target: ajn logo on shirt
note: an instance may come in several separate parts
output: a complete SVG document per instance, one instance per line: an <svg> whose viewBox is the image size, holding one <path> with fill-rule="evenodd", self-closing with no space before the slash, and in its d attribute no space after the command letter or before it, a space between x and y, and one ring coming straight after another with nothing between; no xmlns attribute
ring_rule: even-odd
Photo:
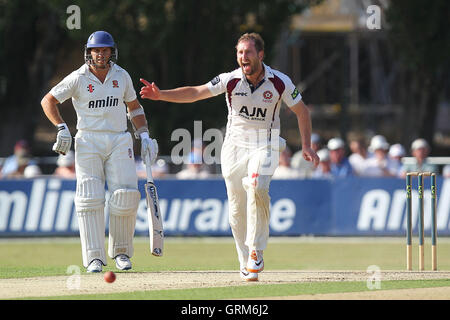
<svg viewBox="0 0 450 320"><path fill-rule="evenodd" d="M109 107L118 106L119 102L119 99L112 96L108 96L107 99L101 99L97 100L89 101L88 108L96 108Z"/></svg>
<svg viewBox="0 0 450 320"><path fill-rule="evenodd" d="M242 107L239 112L239 115L247 119L252 120L257 120L264 121L266 116L267 110L267 108L265 108L253 107L250 112L247 106L242 106Z"/></svg>
<svg viewBox="0 0 450 320"><path fill-rule="evenodd" d="M119 88L118 81L117 80L113 80L112 82L113 86L113 88Z"/></svg>
<svg viewBox="0 0 450 320"><path fill-rule="evenodd" d="M88 90L91 94L94 90L94 86L91 84L90 83L87 87Z"/></svg>

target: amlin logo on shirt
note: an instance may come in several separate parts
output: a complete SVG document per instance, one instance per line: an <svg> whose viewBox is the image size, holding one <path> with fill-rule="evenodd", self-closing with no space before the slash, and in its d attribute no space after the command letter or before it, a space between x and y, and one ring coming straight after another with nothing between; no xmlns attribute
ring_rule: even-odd
<svg viewBox="0 0 450 320"><path fill-rule="evenodd" d="M107 99L101 99L97 100L89 101L88 108L96 108L109 107L118 106L119 99L112 96L108 96Z"/></svg>

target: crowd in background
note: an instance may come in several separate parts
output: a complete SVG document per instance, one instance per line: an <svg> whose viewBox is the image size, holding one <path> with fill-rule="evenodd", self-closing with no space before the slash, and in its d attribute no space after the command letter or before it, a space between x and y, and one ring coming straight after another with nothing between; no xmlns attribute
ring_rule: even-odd
<svg viewBox="0 0 450 320"><path fill-rule="evenodd" d="M26 140L18 140L14 147L14 153L5 159L1 165L0 163L0 179L27 178L32 178L43 175L43 173L37 161L33 158L31 148L29 144ZM56 162L56 167L52 175L56 177L71 179L75 179L75 160L74 153L71 149L66 155L58 155Z"/></svg>
<svg viewBox="0 0 450 320"><path fill-rule="evenodd" d="M431 151L430 146L426 140L421 138L414 140L410 147L411 156L415 158L414 163L403 163L402 158L408 156L405 147L398 143L390 144L383 135L374 135L367 146L365 139L358 138L350 139L348 147L343 139L335 137L324 143L319 135L314 133L311 138L311 146L318 153L320 160L319 166L315 168L303 158L301 150L293 154L288 148L281 153L280 160L280 165L274 174L274 179L305 178L329 178L354 176L367 177L395 177L404 178L407 172L417 171L422 172L429 172L440 174L439 166L428 161L428 157ZM450 165L445 165L442 172L443 177L450 178Z"/></svg>
<svg viewBox="0 0 450 320"><path fill-rule="evenodd" d="M390 144L383 135L374 135L368 144L361 138L350 139L348 144L338 136L325 141L316 132L311 135L311 146L318 154L320 162L317 168L303 158L301 150L293 153L288 146L280 155L279 165L274 174L273 179L317 179L354 176L367 177L395 177L404 178L407 172L415 171L442 174L446 178L450 178L450 165L448 164L443 167L441 172L436 164L429 163L428 158L431 151L429 143L424 139L420 138L413 141L410 147L410 156L414 157L415 161L411 163L403 163L401 158L409 156L404 146L398 143ZM204 179L216 177L218 173L213 171L213 167L205 164L202 157L203 153L203 146L199 147L194 143L192 150L183 162L184 164L174 173L165 159L159 158L152 167L152 174L155 179L160 179L168 177L179 179ZM0 179L27 178L32 178L43 175L38 163L32 157L30 145L24 140L18 140L14 147L14 153L3 161L0 165ZM69 154L57 156L56 167L51 175L55 177L70 179L75 179L75 163L74 152L70 150ZM145 179L147 174L141 158L136 156L136 168L139 178Z"/></svg>

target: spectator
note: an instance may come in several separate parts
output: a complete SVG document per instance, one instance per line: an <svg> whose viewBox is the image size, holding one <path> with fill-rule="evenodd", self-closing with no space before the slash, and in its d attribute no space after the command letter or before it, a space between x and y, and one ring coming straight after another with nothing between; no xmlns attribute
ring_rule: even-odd
<svg viewBox="0 0 450 320"><path fill-rule="evenodd" d="M297 169L299 172L299 178L310 178L315 170L313 163L304 159L302 153L302 149L293 154L291 161L291 168ZM316 133L311 133L311 147L316 153L321 147L321 139L320 135Z"/></svg>
<svg viewBox="0 0 450 320"><path fill-rule="evenodd" d="M34 178L38 176L43 175L39 166L35 164L31 164L26 166L24 171L23 176L26 178Z"/></svg>
<svg viewBox="0 0 450 320"><path fill-rule="evenodd" d="M364 170L361 174L362 176L375 177L389 177L396 176L396 167L393 161L388 156L389 144L386 140L382 139L372 139L369 149L373 152L374 155L365 161Z"/></svg>
<svg viewBox="0 0 450 320"><path fill-rule="evenodd" d="M18 156L14 159L15 163L15 170L8 173L3 177L5 178L21 178L25 177L25 170L30 164L30 159L28 156L24 156L20 155L21 156Z"/></svg>
<svg viewBox="0 0 450 320"><path fill-rule="evenodd" d="M417 163L411 164L406 164L402 166L401 173L401 177L405 177L407 172L415 172L413 171L422 172L429 172L438 173L438 168L435 164L431 164L426 160L431 150L429 144L425 139L421 138L414 140L411 146L411 152Z"/></svg>
<svg viewBox="0 0 450 320"><path fill-rule="evenodd" d="M386 138L382 135L376 135L371 138L370 143L368 148L369 154L369 159L372 155L373 156L374 151L371 146L379 145L387 142Z"/></svg>
<svg viewBox="0 0 450 320"><path fill-rule="evenodd" d="M177 173L176 176L179 179L206 179L210 177L210 172L207 166L204 165L202 159L202 154L199 152L191 152L189 155L189 159L185 165L185 168Z"/></svg>
<svg viewBox="0 0 450 320"><path fill-rule="evenodd" d="M26 140L20 140L15 143L14 149L14 154L10 156L6 159L4 163L1 171L0 176L5 178L15 176L22 176L27 165L37 165L34 161L30 159L31 154L31 150L29 145Z"/></svg>
<svg viewBox="0 0 450 320"><path fill-rule="evenodd" d="M76 178L75 169L75 158L74 153L71 149L66 155L59 154L57 161L57 167L54 172L53 175L61 178L74 179Z"/></svg>
<svg viewBox="0 0 450 320"><path fill-rule="evenodd" d="M297 170L292 168L291 165L291 159L292 153L288 147L287 147L280 153L279 164L273 175L273 179L295 179L300 177L300 172Z"/></svg>
<svg viewBox="0 0 450 320"><path fill-rule="evenodd" d="M369 152L368 152L365 140L362 138L357 138L359 139L355 139L351 140L350 145L351 154L349 157L349 161L356 175L361 175L361 174L364 170L364 166L366 162L366 161L369 157Z"/></svg>
<svg viewBox="0 0 450 320"><path fill-rule="evenodd" d="M330 154L328 149L325 148L320 150L317 153L320 159L319 165L315 171L314 172L312 177L321 179L322 178L332 178L333 176L331 172L331 169Z"/></svg>
<svg viewBox="0 0 450 320"><path fill-rule="evenodd" d="M329 140L327 146L330 152L331 170L333 177L344 177L353 176L354 174L352 167L348 159L345 154L345 145L344 141L340 138L336 137Z"/></svg>
<svg viewBox="0 0 450 320"><path fill-rule="evenodd" d="M395 168L395 175L399 177L401 176L402 160L402 159L406 154L406 152L404 148L401 144L397 143L397 144L392 145L389 150L388 156L393 162L393 164Z"/></svg>

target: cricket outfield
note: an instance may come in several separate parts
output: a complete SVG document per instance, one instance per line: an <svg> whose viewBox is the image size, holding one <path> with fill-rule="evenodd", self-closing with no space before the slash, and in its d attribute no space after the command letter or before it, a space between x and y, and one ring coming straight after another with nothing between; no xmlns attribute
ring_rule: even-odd
<svg viewBox="0 0 450 320"><path fill-rule="evenodd" d="M413 246L413 271L405 271L406 248L404 238L362 238L272 237L264 254L265 270L260 274L259 282L244 282L240 279L234 242L231 237L207 238L189 238L167 237L164 257L153 257L149 251L148 238L138 236L135 240L135 253L132 259L133 270L125 272L116 270L113 260L108 258L108 265L103 269L115 271L118 279L112 284L103 281L103 274L87 274L81 264L80 241L76 238L54 238L0 239L0 251L3 257L0 262L0 299L142 299L187 300L204 299L208 300L225 299L417 299L449 300L450 295L450 238L438 238L438 271L418 272L418 248ZM430 250L427 244L425 252L425 269L430 270Z"/></svg>

